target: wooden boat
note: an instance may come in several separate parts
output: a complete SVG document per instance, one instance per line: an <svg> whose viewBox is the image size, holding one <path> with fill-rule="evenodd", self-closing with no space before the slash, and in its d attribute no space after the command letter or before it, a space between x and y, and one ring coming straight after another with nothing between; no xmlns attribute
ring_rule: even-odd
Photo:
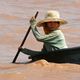
<svg viewBox="0 0 80 80"><path fill-rule="evenodd" d="M48 61L48 62L52 62L65 63L63 62L72 63L80 63L80 47L71 47L73 48L68 48L56 50L52 52L50 52L46 54L40 54L33 56L29 57L32 59L32 62L42 59L44 59Z"/></svg>

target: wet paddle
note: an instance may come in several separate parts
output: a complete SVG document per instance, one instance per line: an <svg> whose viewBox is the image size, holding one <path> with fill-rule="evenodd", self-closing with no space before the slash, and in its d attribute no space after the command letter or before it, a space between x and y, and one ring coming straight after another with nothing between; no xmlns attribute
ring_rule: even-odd
<svg viewBox="0 0 80 80"><path fill-rule="evenodd" d="M22 42L14 58L12 62L12 63L16 63L15 62L21 50L19 49L22 48L22 46L23 46L25 41L28 36L29 33L31 29L31 26L30 26ZM39 12L37 11L34 17L36 18Z"/></svg>

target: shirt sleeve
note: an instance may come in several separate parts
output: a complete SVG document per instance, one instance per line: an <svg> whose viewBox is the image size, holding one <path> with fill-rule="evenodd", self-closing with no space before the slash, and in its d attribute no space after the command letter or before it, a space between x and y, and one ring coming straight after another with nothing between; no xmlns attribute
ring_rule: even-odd
<svg viewBox="0 0 80 80"><path fill-rule="evenodd" d="M55 39L56 36L57 38L57 34L54 32L53 32L48 35L44 35L40 34L35 25L34 25L32 26L31 26L33 34L34 34L35 38L39 41L43 42L47 42L51 41Z"/></svg>

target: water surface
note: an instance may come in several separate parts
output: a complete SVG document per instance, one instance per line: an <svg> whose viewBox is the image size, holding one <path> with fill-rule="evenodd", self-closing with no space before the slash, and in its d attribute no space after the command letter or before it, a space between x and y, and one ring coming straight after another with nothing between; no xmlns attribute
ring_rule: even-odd
<svg viewBox="0 0 80 80"><path fill-rule="evenodd" d="M43 19L45 14L47 10L58 10L60 13L62 18L68 21L68 24L63 26L61 26L61 29L64 33L66 40L67 43L69 47L71 47L80 46L80 26L79 28L80 22L80 1L78 0L57 0L59 1L53 0L0 0L0 80L38 80L36 79L41 80L60 80L58 79L65 80L80 80L80 76L79 78L80 72L80 66L76 64L60 64L48 63L45 61L44 60L37 63L29 64L31 65L23 64L13 64L11 63L16 53L18 48L22 41L25 35L25 34L29 27L29 21L31 17L35 15L36 11L39 11L39 16L38 14L37 20ZM30 49L36 50L40 50L42 46L42 43L37 42L32 34L32 32L31 31L24 45L24 47L26 47ZM18 56L17 62L26 62L27 60L27 55L20 53L19 58Z"/></svg>

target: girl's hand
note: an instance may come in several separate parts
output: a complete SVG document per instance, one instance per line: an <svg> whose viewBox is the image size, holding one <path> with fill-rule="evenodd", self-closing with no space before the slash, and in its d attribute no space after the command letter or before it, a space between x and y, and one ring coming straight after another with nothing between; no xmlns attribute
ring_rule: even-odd
<svg viewBox="0 0 80 80"><path fill-rule="evenodd" d="M33 25L36 23L36 20L33 16L30 20L30 24Z"/></svg>

